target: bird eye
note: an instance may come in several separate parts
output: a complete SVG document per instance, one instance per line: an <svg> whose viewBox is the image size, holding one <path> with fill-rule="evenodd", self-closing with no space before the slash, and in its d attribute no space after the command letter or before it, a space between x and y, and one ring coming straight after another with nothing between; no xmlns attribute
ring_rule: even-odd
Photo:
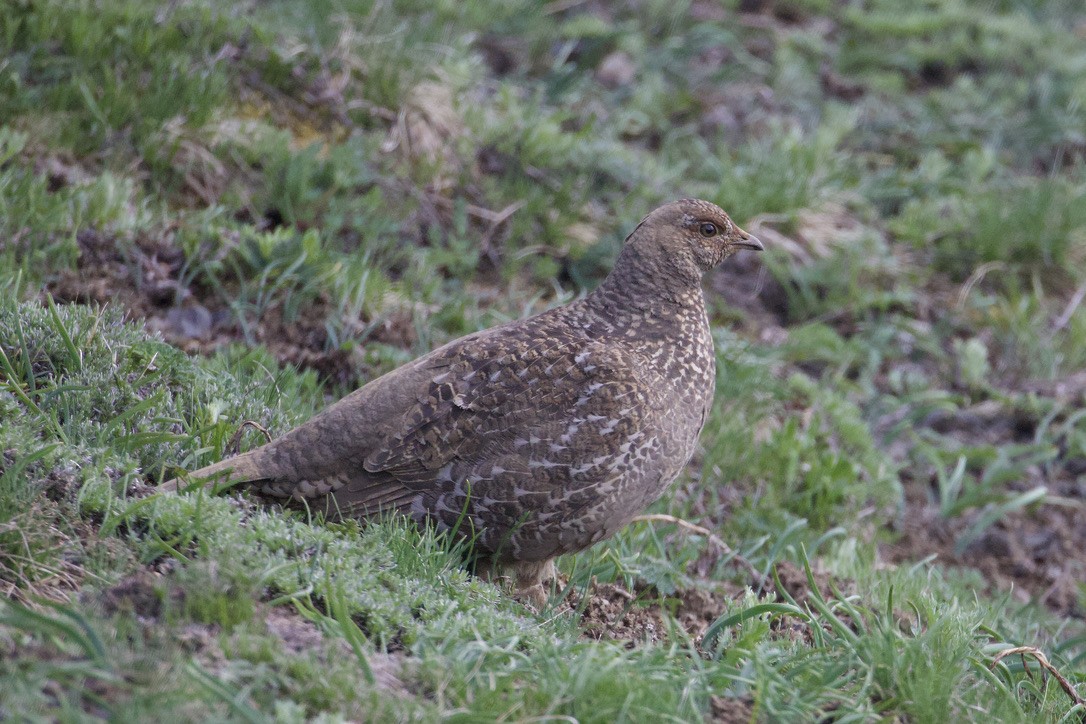
<svg viewBox="0 0 1086 724"><path fill-rule="evenodd" d="M718 232L718 227L714 223L708 222L703 222L700 226L699 231L703 237L710 237L715 236Z"/></svg>

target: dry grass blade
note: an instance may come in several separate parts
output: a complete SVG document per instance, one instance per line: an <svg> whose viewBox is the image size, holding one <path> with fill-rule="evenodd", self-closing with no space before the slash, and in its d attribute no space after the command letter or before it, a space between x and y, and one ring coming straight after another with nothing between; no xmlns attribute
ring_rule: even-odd
<svg viewBox="0 0 1086 724"><path fill-rule="evenodd" d="M586 0L555 0L544 6L543 13L547 15L552 15L562 13L577 7L586 3Z"/></svg>
<svg viewBox="0 0 1086 724"><path fill-rule="evenodd" d="M987 274L993 271L1002 271L1008 267L1005 263L997 261L991 261L977 267L960 289L956 302L956 308L960 309L964 307L966 301L974 286L985 278Z"/></svg>
<svg viewBox="0 0 1086 724"><path fill-rule="evenodd" d="M759 583L763 581L763 576L752 563L733 549L729 545L707 528L698 525L681 518L667 514L644 514L633 517L631 522L663 522L677 525L680 529L693 533L704 536L739 566L745 570Z"/></svg>
<svg viewBox="0 0 1086 724"><path fill-rule="evenodd" d="M1057 320L1053 323L1053 331L1058 332L1068 325L1071 319L1078 308L1086 297L1086 284L1082 284L1074 293L1068 303L1064 311Z"/></svg>
<svg viewBox="0 0 1086 724"><path fill-rule="evenodd" d="M259 431L265 438L268 443L272 442L272 438L268 430L258 423L251 420L244 420L229 441L226 447L227 454L237 454L240 450L240 441L246 427L252 427Z"/></svg>
<svg viewBox="0 0 1086 724"><path fill-rule="evenodd" d="M991 670L1005 658L1019 653L1023 656L1023 664L1028 674L1028 668L1025 664L1025 656L1029 655L1036 659L1040 666L1052 675L1076 705L1086 708L1086 700L1077 691L1068 679L1059 672L1048 660L1044 653L1038 648L1031 646L1020 646L1006 649L998 653L989 665Z"/></svg>

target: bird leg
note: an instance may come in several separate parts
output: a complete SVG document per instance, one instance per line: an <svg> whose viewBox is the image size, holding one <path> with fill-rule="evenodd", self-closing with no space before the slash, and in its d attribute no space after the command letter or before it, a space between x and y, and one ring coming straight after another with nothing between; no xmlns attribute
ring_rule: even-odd
<svg viewBox="0 0 1086 724"><path fill-rule="evenodd" d="M511 587L513 598L537 610L541 610L546 604L548 597L548 589L542 584L557 578L557 572L552 559L541 561L524 561L500 562L487 559L482 559L477 562L476 573L483 580L507 587Z"/></svg>

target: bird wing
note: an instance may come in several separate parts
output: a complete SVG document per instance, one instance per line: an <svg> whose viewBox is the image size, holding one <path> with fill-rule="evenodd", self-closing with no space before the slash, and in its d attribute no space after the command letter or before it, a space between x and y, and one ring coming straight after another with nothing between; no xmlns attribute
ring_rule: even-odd
<svg viewBox="0 0 1086 724"><path fill-rule="evenodd" d="M427 366L435 371L401 420L365 457L358 475L334 494L338 505L348 508L366 507L379 491L402 507L421 506L417 511L452 526L466 510L480 528L508 529L540 511L578 510L596 500L595 488L622 475L632 458L642 452L635 442L647 438L646 419L652 414L651 391L639 378L629 359L604 343L581 336L561 335L496 335L475 338L435 356ZM391 493L388 484L373 485L378 480L398 482Z"/></svg>
<svg viewBox="0 0 1086 724"><path fill-rule="evenodd" d="M530 440L533 432L553 432L556 424L583 418L586 433L619 412L635 426L645 403L636 394L638 385L630 365L603 345L586 340L549 339L530 345L510 344L508 340L482 339L451 354L448 366L430 380L428 388L405 414L400 428L365 458L364 467L368 472L389 472L405 482L425 482L441 468L453 462L475 463L513 448L525 448L527 454L539 446ZM629 404L614 408L629 396ZM587 443L587 433L576 437ZM518 439L527 439L529 443L517 445Z"/></svg>

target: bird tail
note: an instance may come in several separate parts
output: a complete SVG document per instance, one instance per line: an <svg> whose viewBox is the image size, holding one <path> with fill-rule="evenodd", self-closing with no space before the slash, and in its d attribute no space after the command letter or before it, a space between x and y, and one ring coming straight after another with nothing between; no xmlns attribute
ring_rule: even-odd
<svg viewBox="0 0 1086 724"><path fill-rule="evenodd" d="M159 486L159 490L165 492L176 492L201 483L206 487L252 482L263 478L254 458L254 450L213 464L170 480Z"/></svg>

